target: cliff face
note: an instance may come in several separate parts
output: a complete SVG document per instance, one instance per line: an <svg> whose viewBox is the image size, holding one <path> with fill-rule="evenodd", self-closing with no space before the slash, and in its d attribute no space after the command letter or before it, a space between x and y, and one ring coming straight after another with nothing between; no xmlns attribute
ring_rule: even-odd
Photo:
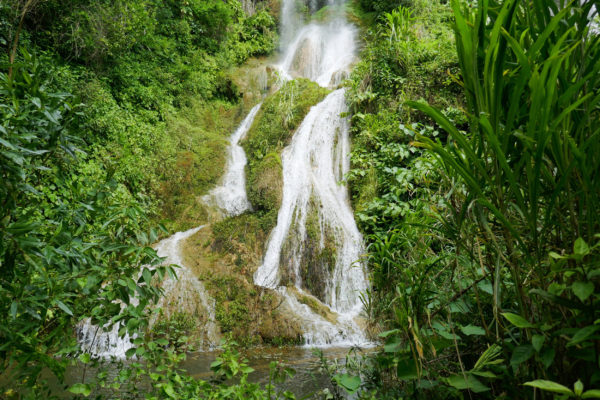
<svg viewBox="0 0 600 400"><path fill-rule="evenodd" d="M245 13L250 16L263 9L268 9L271 14L277 19L278 19L280 9L281 5L281 0L239 0ZM302 0L308 3L314 0ZM325 0L318 0L321 1L327 1Z"/></svg>
<svg viewBox="0 0 600 400"><path fill-rule="evenodd" d="M247 15L253 15L256 11L256 3L260 1L261 0L240 0L241 3L244 11Z"/></svg>

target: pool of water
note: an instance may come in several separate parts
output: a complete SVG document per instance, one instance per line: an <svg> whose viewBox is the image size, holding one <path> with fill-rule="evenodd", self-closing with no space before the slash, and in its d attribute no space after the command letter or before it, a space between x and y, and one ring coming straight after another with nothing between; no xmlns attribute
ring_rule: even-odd
<svg viewBox="0 0 600 400"><path fill-rule="evenodd" d="M285 366L294 369L296 373L293 378L280 385L276 389L289 391L295 394L297 398L305 398L325 388L331 388L331 384L326 373L319 370L322 364L320 358L313 349L305 347L266 347L264 348L245 349L240 351L243 357L248 359L248 364L255 370L249 376L249 381L263 385L269 383L270 363L276 361ZM210 366L220 353L220 351L190 353L182 366L192 377L202 380L210 380L213 376ZM97 371L83 365L77 365L68 369L65 376L65 380L68 385L84 380L88 382L93 379ZM319 349L330 363L337 361L339 365L343 365L348 354L353 349L345 347L340 348L327 348ZM50 375L46 375L50 381L53 393L62 398L71 398L70 394L63 389ZM109 368L109 375L119 373L116 365L114 368ZM373 351L373 349L363 349L355 354L363 354ZM109 398L116 396L101 391L92 394L103 394ZM143 387L137 386L138 390L143 391Z"/></svg>

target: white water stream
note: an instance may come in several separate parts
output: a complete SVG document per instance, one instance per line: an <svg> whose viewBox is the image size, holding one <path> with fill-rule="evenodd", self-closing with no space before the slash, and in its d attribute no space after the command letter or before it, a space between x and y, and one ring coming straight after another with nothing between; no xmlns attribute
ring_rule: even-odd
<svg viewBox="0 0 600 400"><path fill-rule="evenodd" d="M163 284L164 295L157 306L162 308L165 312L164 318L178 311L183 311L194 314L204 325L204 333L200 345L206 349L214 349L220 342L220 331L215 319L215 302L208 294L203 284L183 262L182 245L184 241L198 232L203 226L183 232L179 232L160 242L155 246L158 256L165 258L164 265L174 264L182 267L175 270L178 280L166 278ZM244 168L247 162L246 156L243 149L238 143L248 132L260 108L260 104L255 106L230 138L226 171L221 185L211 191L203 200L219 209L226 216L238 215L251 208L247 198ZM110 331L106 332L86 319L77 328L77 336L83 351L97 357L110 358L108 357L125 358L126 351L133 347L129 335L118 337L119 325L114 325Z"/></svg>
<svg viewBox="0 0 600 400"><path fill-rule="evenodd" d="M350 152L348 119L341 115L348 111L345 100L345 90L341 89L333 92L311 110L282 154L284 188L282 205L279 211L277 225L270 235L263 263L255 273L254 280L257 285L275 289L284 296L287 306L300 319L306 344L313 346L366 344L368 340L356 320L362 309L359 294L367 288L368 283L363 264L358 262L363 252L363 241L355 223L346 188L341 181L348 170ZM296 34L277 66L285 79L301 76L308 78L325 87L336 87L347 74L355 57L356 47L355 30L340 13L327 24L311 23L303 27L292 26ZM333 314L335 318L325 318L305 303L317 300L309 294L314 294ZM336 255L325 266L309 253L322 252L333 244ZM309 237L309 229L314 229L314 215L318 229L318 239ZM284 14L293 8L293 0L284 0L283 6ZM310 293L315 279L322 284L316 293Z"/></svg>
<svg viewBox="0 0 600 400"><path fill-rule="evenodd" d="M203 199L206 204L218 208L226 216L233 216L241 214L252 207L248 201L246 189L245 168L247 160L244 150L239 144L251 127L254 120L262 104L262 102L251 109L248 115L230 138L230 145L228 148L228 155L226 171L221 185L210 191Z"/></svg>

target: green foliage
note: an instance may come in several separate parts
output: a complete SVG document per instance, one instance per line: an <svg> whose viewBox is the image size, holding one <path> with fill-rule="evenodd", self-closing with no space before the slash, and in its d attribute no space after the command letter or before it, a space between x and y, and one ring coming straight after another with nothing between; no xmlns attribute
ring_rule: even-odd
<svg viewBox="0 0 600 400"><path fill-rule="evenodd" d="M484 1L473 7L458 1L453 2L459 71L449 67L452 77L464 86L467 106L463 115L460 105L449 102L451 90L428 99L427 89L412 91L413 80L403 82L423 53L410 43L432 38L407 28L401 39L397 33L407 12L400 19L390 13L379 28L386 46L369 45L365 51L383 55L357 67L350 94L355 114L352 120L356 146L352 158L354 168L349 176L361 230L371 234L369 252L373 289L362 297L368 311L384 329L385 350L373 358L370 371L361 371L361 391L366 394L372 384L383 398L401 396L503 398L541 395L518 387L524 383L541 390L561 389L564 395L582 398L585 387L597 387L599 381L597 344L598 334L598 246L598 166L593 156L598 150L598 76L599 38L588 27L589 5L559 4L550 1L533 4L517 0L505 2ZM406 101L413 111L402 107L382 112L380 102L393 96ZM442 23L450 21L443 12L431 18ZM371 200L362 193L377 193L382 199ZM385 58L385 49L394 51L399 57ZM396 161L387 161L381 153L393 154ZM426 180L405 179L410 176L430 176ZM413 8L415 23L419 24L418 7ZM436 86L436 79L427 79L426 86ZM433 106L415 101L421 96ZM395 144L404 138L404 148Z"/></svg>
<svg viewBox="0 0 600 400"><path fill-rule="evenodd" d="M176 220L171 228L186 228L185 221L205 219L205 211L195 206L193 198L217 182L224 164L223 149L226 144L225 135L232 130L242 113L241 93L226 71L253 56L266 55L273 51L277 41L276 24L268 9L262 7L252 16L245 15L238 1L184 1L128 0L95 2L83 0L68 3L51 0L30 3L24 15L22 43L40 51L45 51L56 60L45 59L46 64L56 65L61 73L55 77L53 85L73 94L87 105L87 111L79 121L80 128L86 131L90 168L110 170L112 175L134 199L143 201L155 220L169 219ZM11 7L5 6L0 16L4 41L11 41L25 2L17 2Z"/></svg>
<svg viewBox="0 0 600 400"><path fill-rule="evenodd" d="M222 171L227 136L242 115L241 93L226 71L254 55L265 55L273 50L277 39L274 20L265 8L248 18L237 1L74 1L66 3L54 0L40 2L20 1L0 3L0 42L3 48L13 43L39 56L33 58L26 50L18 53L14 64L0 74L0 287L0 382L8 387L9 396L17 390L25 397L40 398L43 383L38 374L44 369L52 371L62 384L64 371L78 350L74 329L85 317L107 330L118 323L120 335L137 336L135 354L142 360L164 346L181 346L190 322L177 316L160 329L160 338L142 343L148 324L147 309L161 295L156 283L171 268L157 267L159 260L151 246L160 233L150 228L149 216L156 220L177 215L176 228L203 218L202 211L195 207L195 197L216 182ZM134 362L132 368L119 368L118 380L112 383L102 371L97 374L98 383L117 391L129 384L133 394L144 373ZM93 387L85 381L71 387L71 393L88 396ZM152 368L181 361L181 355L172 352ZM7 68L8 55L2 51L0 62ZM171 393L168 385L159 387L163 396ZM81 362L90 363L89 355L80 355Z"/></svg>
<svg viewBox="0 0 600 400"><path fill-rule="evenodd" d="M169 346L173 347L179 351L185 350L190 351L189 340L190 332L195 328L196 322L192 316L184 312L177 312L167 318L161 313L159 315L156 322L152 325L151 334L153 340L162 339L167 340Z"/></svg>
<svg viewBox="0 0 600 400"><path fill-rule="evenodd" d="M118 184L108 175L85 169L84 144L76 129L82 109L69 94L54 91L49 85L48 77L52 75L37 59L23 51L23 62L14 64L12 77L0 73L1 122L0 129L0 171L2 178L0 198L0 318L7 323L0 324L0 362L2 366L2 382L9 382L10 387L36 392L40 383L37 378L44 367L61 379L70 360L64 356L77 351L78 346L72 334L73 327L84 318L91 318L93 323L109 328L116 324L120 326L120 334L140 334L148 323L143 314L147 305L157 300L161 291L151 283L154 277L163 277L167 269L163 267L153 268L138 279L133 279L142 265L156 266L160 260L149 244L157 239L157 231L147 231L145 216L139 204L124 195Z"/></svg>
<svg viewBox="0 0 600 400"><path fill-rule="evenodd" d="M216 302L215 316L223 333L228 333L235 330L238 335L245 330L250 317L247 306L249 302L247 298L251 295L247 290L245 286L240 284L235 277L228 277L223 276L212 278L209 284L209 289L214 289L210 292L215 294L214 298Z"/></svg>
<svg viewBox="0 0 600 400"><path fill-rule="evenodd" d="M412 4L409 0L358 0L358 2L362 8L364 10L368 12L375 12L381 14L392 11L400 6L407 6Z"/></svg>

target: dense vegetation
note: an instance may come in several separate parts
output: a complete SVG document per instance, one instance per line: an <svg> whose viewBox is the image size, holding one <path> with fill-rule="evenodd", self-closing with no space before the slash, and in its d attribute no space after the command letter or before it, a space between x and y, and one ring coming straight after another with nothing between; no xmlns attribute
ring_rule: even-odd
<svg viewBox="0 0 600 400"><path fill-rule="evenodd" d="M364 300L376 332L384 328L385 349L361 368L364 395L380 398L445 398L449 397L506 398L534 397L534 387L538 397L551 398L550 391L568 397L597 398L600 392L584 390L600 387L598 304L598 199L600 184L598 173L599 68L600 42L588 19L591 5L517 1L484 1L471 8L456 0L451 6L419 1L380 16L368 35L362 62L355 68L350 99L355 112L353 118L354 141L352 183L357 219L369 239L369 261L373 287Z"/></svg>
<svg viewBox="0 0 600 400"><path fill-rule="evenodd" d="M600 398L600 157L600 38L590 22L594 2L523 1L355 0L347 10L363 31L364 49L347 84L352 126L352 168L347 177L357 221L367 241L371 289L362 295L370 332L385 343L379 351L363 358L349 357L344 367L323 361L323 371L331 376L331 387L315 392L317 398L340 398L350 392L358 398L553 398ZM247 380L252 370L230 341L212 366L215 378L208 382L191 378L181 369L194 323L187 314L175 314L149 328L150 306L162 295L156 284L171 273L149 246L170 230L192 227L208 218L196 198L216 183L223 171L226 137L267 88L250 83L248 58L268 55L276 49L277 1L253 1L251 16L237 0L75 0L18 0L0 3L0 214L0 398L48 398L47 371L62 385L68 365L83 365L81 382L68 387L73 395L101 393L108 397L247 399L294 398L290 393L279 393L274 386L294 373L273 363L270 384L262 387ZM307 80L295 80L267 98L243 145L250 160L247 171L252 212L220 221L189 243L186 254L217 302L216 317L222 330L245 345L298 343L299 327L277 311L277 295L257 290L250 282L281 200L281 162L278 155L308 111L328 93ZM100 327L119 324L120 332L135 338L130 363L108 364L81 352L74 334L77 324L89 318ZM305 3L306 13L326 6L325 0Z"/></svg>
<svg viewBox="0 0 600 400"><path fill-rule="evenodd" d="M79 352L74 332L76 324L89 317L98 326L120 324L120 332L137 338L138 356L147 355L148 369L168 362L162 338L141 343L148 326L147 305L156 301L160 293L154 282L170 271L167 267L156 268L160 261L150 246L165 230L150 229L161 219L178 216L172 227L195 223L185 210L195 203L195 194L215 183L223 168L226 136L249 105L233 81L230 70L251 56L270 54L277 44L276 21L264 2L257 2L257 13L246 16L238 1L74 1L28 1L0 2L0 64L0 174L0 381L2 397L46 398L41 372L46 367L62 382L66 367ZM152 393L167 395L171 389L156 381ZM72 393L90 393L88 384L72 387ZM129 366L123 374L142 374L142 370ZM80 362L89 362L89 355L81 355ZM139 274L141 265L149 266ZM131 386L137 381L130 376Z"/></svg>

